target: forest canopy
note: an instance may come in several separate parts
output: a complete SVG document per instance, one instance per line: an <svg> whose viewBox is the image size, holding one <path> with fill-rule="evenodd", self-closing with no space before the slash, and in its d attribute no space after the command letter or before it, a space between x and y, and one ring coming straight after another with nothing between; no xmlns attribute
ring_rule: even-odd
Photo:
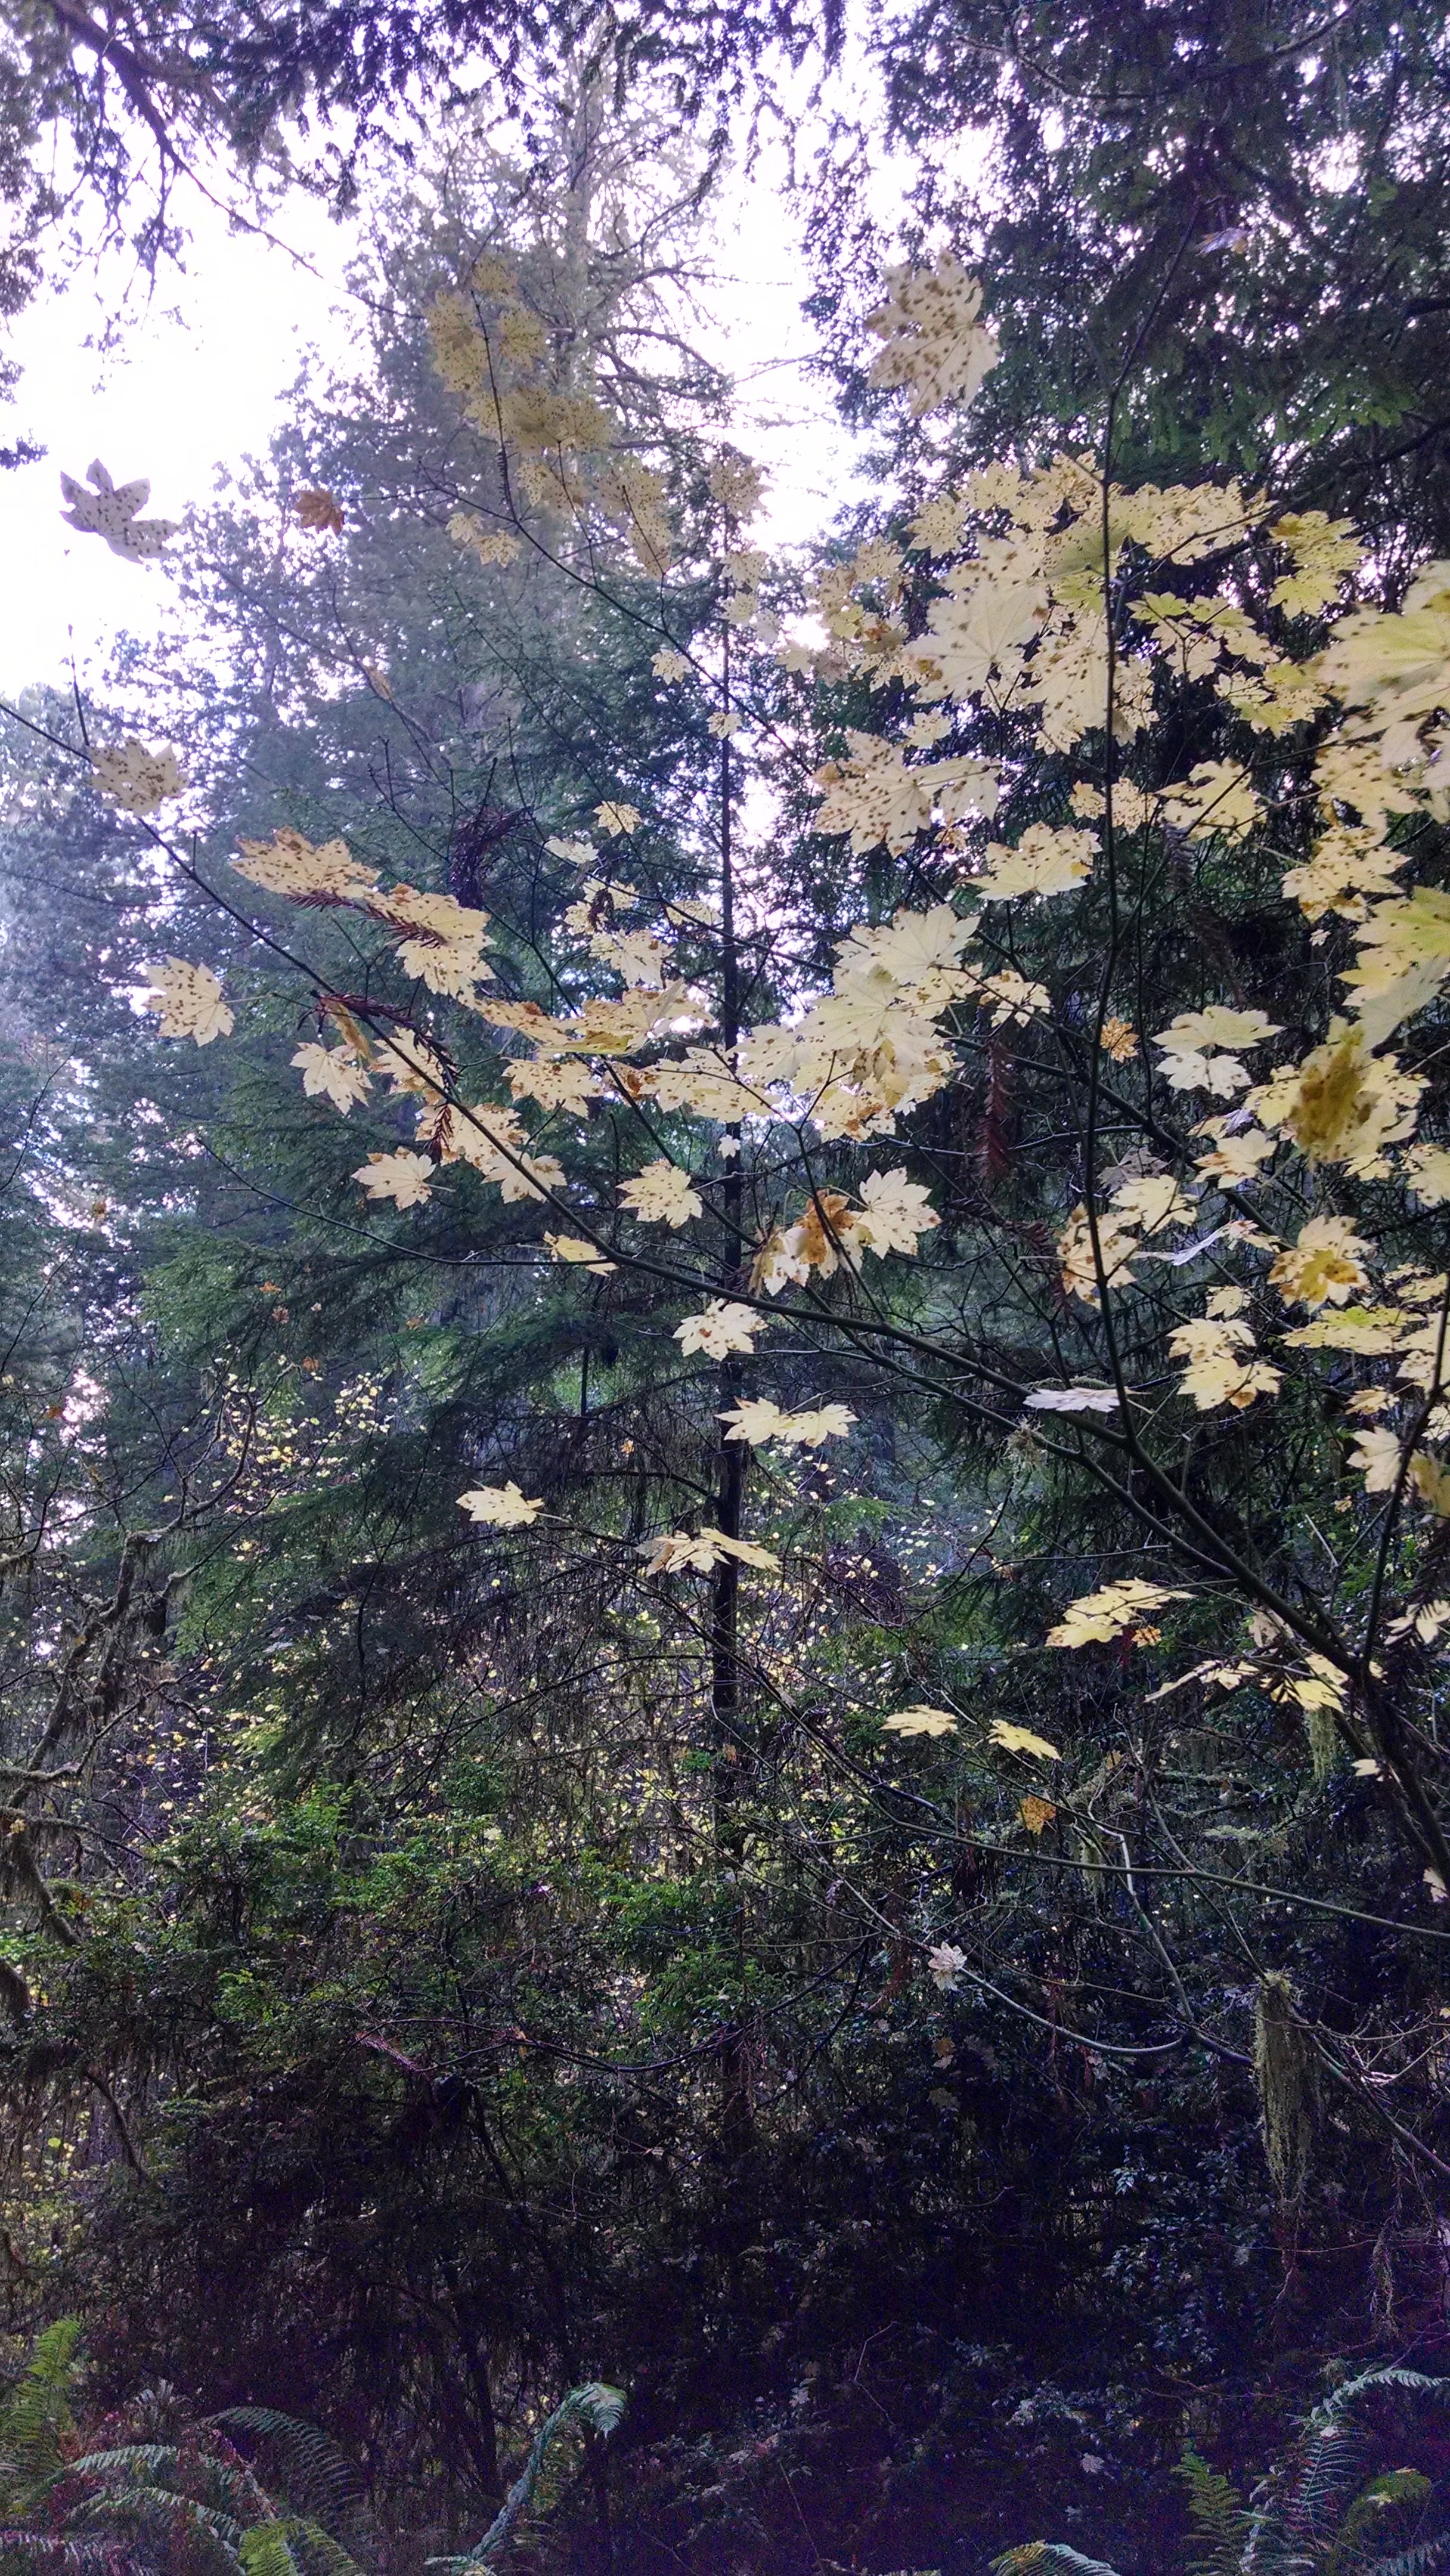
<svg viewBox="0 0 1450 2576"><path fill-rule="evenodd" d="M261 223L308 185L355 209L354 342L301 372L272 442L177 519L152 514L143 458L55 459L74 555L109 548L167 619L112 638L101 684L33 682L0 711L0 1825L4 2567L643 2570L1430 2570L1445 2553L1450 1801L1438 1700L1450 1633L1450 534L1446 505L1445 26L1431 11L1042 6L1028 21L962 1L849 22L751 12L561 18L39 12L12 27L18 303L77 256L40 184L39 136L63 130L105 217L160 263L200 152ZM792 139L775 220L796 227L817 384L855 467L828 526L797 523L781 455L756 454L719 332L722 209L774 119Z"/></svg>

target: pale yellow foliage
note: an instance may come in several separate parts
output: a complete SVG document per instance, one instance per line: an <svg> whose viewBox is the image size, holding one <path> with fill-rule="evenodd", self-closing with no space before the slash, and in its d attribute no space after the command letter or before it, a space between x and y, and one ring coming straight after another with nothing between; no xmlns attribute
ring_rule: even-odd
<svg viewBox="0 0 1450 2576"><path fill-rule="evenodd" d="M1393 1058L1377 1059L1370 1051L1363 1026L1334 1022L1327 1040L1296 1066L1283 1068L1250 1095L1249 1104L1264 1124L1285 1131L1311 1162L1342 1163L1357 1177L1382 1177L1389 1169L1384 1149L1412 1134L1424 1079L1404 1073Z"/></svg>
<svg viewBox="0 0 1450 2576"><path fill-rule="evenodd" d="M703 1201L692 1186L689 1173L661 1156L646 1165L637 1177L620 1184L620 1198L642 1223L662 1223L676 1229L703 1212Z"/></svg>
<svg viewBox="0 0 1450 2576"><path fill-rule="evenodd" d="M1285 1346L1312 1349L1332 1349L1362 1356L1381 1356L1398 1349L1413 1319L1401 1308L1346 1308L1342 1313L1320 1316L1316 1321L1282 1336Z"/></svg>
<svg viewBox="0 0 1450 2576"><path fill-rule="evenodd" d="M507 529L491 527L473 510L453 513L447 524L447 533L455 544L469 549L481 565L504 567L516 560L521 550L521 540Z"/></svg>
<svg viewBox="0 0 1450 2576"><path fill-rule="evenodd" d="M97 750L92 756L92 774L95 785L109 800L123 810L145 818L158 810L163 803L180 794L187 780L170 748L150 753L135 736L128 736L121 744Z"/></svg>
<svg viewBox="0 0 1450 2576"><path fill-rule="evenodd" d="M399 1149L388 1153L375 1152L352 1175L375 1200L394 1202L400 1210L425 1202L429 1197L435 1166L430 1156L408 1149Z"/></svg>
<svg viewBox="0 0 1450 2576"><path fill-rule="evenodd" d="M643 818L639 810L626 803L606 800L597 807L594 818L596 828L607 837L630 836L637 831Z"/></svg>
<svg viewBox="0 0 1450 2576"><path fill-rule="evenodd" d="M1200 1412L1226 1405L1244 1410L1261 1394L1275 1395L1283 1374L1264 1361L1248 1356L1255 1349L1252 1329L1237 1317L1205 1317L1177 1327L1169 1337L1169 1351L1185 1362L1182 1386Z"/></svg>
<svg viewBox="0 0 1450 2576"><path fill-rule="evenodd" d="M1296 900L1306 919L1315 920L1330 912L1351 922L1365 919L1368 898L1393 893L1396 873L1404 866L1409 852L1392 850L1382 839L1378 827L1335 822L1318 840L1307 862L1288 871L1281 882L1286 900Z"/></svg>
<svg viewBox="0 0 1450 2576"><path fill-rule="evenodd" d="M604 1256L596 1245L587 1239L567 1234L546 1231L543 1238L554 1262L584 1268L598 1275L613 1275L619 1266Z"/></svg>
<svg viewBox="0 0 1450 2576"><path fill-rule="evenodd" d="M232 1032L235 1017L223 998L220 979L209 969L172 956L162 964L146 970L151 983L145 997L145 1009L160 1013L159 1034L167 1038L191 1037L200 1048Z"/></svg>
<svg viewBox="0 0 1450 2576"><path fill-rule="evenodd" d="M1165 793L1161 802L1166 819L1194 838L1218 837L1233 843L1242 840L1256 827L1262 812L1246 771L1229 760L1201 762L1191 773L1187 782Z"/></svg>
<svg viewBox="0 0 1450 2576"><path fill-rule="evenodd" d="M1011 900L1024 895L1048 896L1075 890L1090 876L1097 847L1096 835L1085 830L1039 823L1029 825L1014 848L992 842L987 849L988 870L972 882L972 893L989 902Z"/></svg>
<svg viewBox="0 0 1450 2576"><path fill-rule="evenodd" d="M870 381L879 387L908 389L912 412L918 418L949 405L969 403L999 358L995 332L979 320L983 290L949 251L928 271L902 266L886 269L887 300L867 316L867 327L883 344L870 370Z"/></svg>
<svg viewBox="0 0 1450 2576"><path fill-rule="evenodd" d="M467 1512L472 1520L483 1525L502 1528L524 1527L533 1523L544 1509L542 1499L525 1497L516 1481L510 1480L502 1487L484 1486L466 1492L458 1497L458 1507Z"/></svg>
<svg viewBox="0 0 1450 2576"><path fill-rule="evenodd" d="M1232 1049L1251 1050L1281 1031L1261 1010L1244 1011L1213 1004L1206 1009L1180 1013L1167 1028L1153 1036L1151 1043L1163 1052L1161 1071L1173 1091L1206 1089L1218 1097L1231 1097L1249 1084L1248 1072L1236 1055L1221 1051Z"/></svg>
<svg viewBox="0 0 1450 2576"><path fill-rule="evenodd" d="M325 1096L344 1115L365 1096L371 1086L370 1076L353 1047L342 1045L329 1049L315 1041L300 1046L290 1060L292 1065L302 1071L304 1095Z"/></svg>
<svg viewBox="0 0 1450 2576"><path fill-rule="evenodd" d="M708 1573L725 1557L760 1571L779 1572L781 1560L763 1546L730 1537L716 1528L707 1528L695 1535L678 1531L642 1543L640 1553L647 1559L642 1570L646 1577L686 1570Z"/></svg>
<svg viewBox="0 0 1450 2576"><path fill-rule="evenodd" d="M1076 1649L1094 1642L1107 1643L1140 1626L1145 1615L1172 1601L1191 1598L1189 1593L1130 1576L1077 1599L1067 1607L1060 1622L1048 1634L1046 1641L1049 1645Z"/></svg>
<svg viewBox="0 0 1450 2576"><path fill-rule="evenodd" d="M1318 1308L1326 1303L1343 1307L1352 1294L1367 1289L1370 1283L1363 1261L1374 1248L1355 1233L1349 1219L1330 1216L1309 1219L1300 1230L1294 1247L1280 1252L1269 1273L1269 1284L1278 1288L1285 1302Z"/></svg>
<svg viewBox="0 0 1450 2576"><path fill-rule="evenodd" d="M774 1441L785 1447L819 1447L829 1438L845 1436L857 1418L853 1410L839 1403L811 1410L786 1412L767 1399L743 1399L739 1405L720 1414L719 1419L727 1425L726 1439L757 1446Z"/></svg>
<svg viewBox="0 0 1450 2576"><path fill-rule="evenodd" d="M959 1721L953 1714L927 1704L919 1704L887 1716L882 1722L884 1730L906 1738L919 1737L937 1738L958 1731Z"/></svg>
<svg viewBox="0 0 1450 2576"><path fill-rule="evenodd" d="M270 891L299 902L328 898L353 903L368 896L377 885L377 872L354 859L346 843L339 838L315 847L291 827L280 827L269 844L243 838L239 844L244 856L231 862L242 876Z"/></svg>
<svg viewBox="0 0 1450 2576"><path fill-rule="evenodd" d="M848 756L845 764L828 763L815 773L815 783L824 796L814 827L824 835L850 834L853 849L860 854L883 845L894 854L907 848L917 833L929 827L935 810L949 821L970 814L990 815L995 809L998 779L992 765L970 757L908 766L899 747L882 737L848 730Z"/></svg>
<svg viewBox="0 0 1450 2576"><path fill-rule="evenodd" d="M1353 534L1352 521L1331 521L1324 512L1288 513L1272 526L1269 534L1290 551L1293 569L1277 581L1269 596L1270 607L1283 607L1290 615L1314 614L1337 601L1342 582L1358 570L1364 551Z"/></svg>
<svg viewBox="0 0 1450 2576"><path fill-rule="evenodd" d="M714 1298L700 1312L685 1318L673 1333L686 1357L699 1353L717 1361L736 1353L752 1353L755 1337L770 1319L742 1303Z"/></svg>
<svg viewBox="0 0 1450 2576"><path fill-rule="evenodd" d="M1047 1760L1061 1759L1059 1748L1031 1730L1011 1721L995 1719L990 1722L987 1732L989 1742L1001 1750Z"/></svg>
<svg viewBox="0 0 1450 2576"><path fill-rule="evenodd" d="M508 1083L516 1099L530 1098L545 1110L563 1110L578 1115L586 1114L592 1102L600 1096L600 1086L585 1064L573 1057L560 1060L512 1060L506 1067Z"/></svg>
<svg viewBox="0 0 1450 2576"><path fill-rule="evenodd" d="M1410 1477L1420 1497L1441 1517L1450 1517L1450 1467L1422 1452L1415 1452L1410 1461Z"/></svg>
<svg viewBox="0 0 1450 2576"><path fill-rule="evenodd" d="M1370 1494L1393 1491L1398 1481L1402 1454L1402 1444L1397 1434L1386 1428L1370 1427L1358 1432L1349 1455L1349 1464L1363 1474L1365 1491Z"/></svg>

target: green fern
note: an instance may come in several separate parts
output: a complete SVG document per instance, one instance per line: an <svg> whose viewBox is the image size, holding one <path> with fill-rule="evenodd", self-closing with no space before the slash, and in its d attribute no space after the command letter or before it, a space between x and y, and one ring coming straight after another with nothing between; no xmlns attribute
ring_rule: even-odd
<svg viewBox="0 0 1450 2576"><path fill-rule="evenodd" d="M108 2439L78 2456L70 2397L78 2372L79 2322L67 2318L41 2336L24 2371L0 2407L0 2511L11 2528L0 2528L0 2576L42 2567L61 2576L154 2576L154 2570L184 2565L195 2576L365 2576L359 2561L335 2534L366 2523L358 2472L326 2435L272 2409L239 2407L206 2422L187 2421L184 2405L170 2389L147 2390L123 2416L106 2419L104 2435L129 2421L177 2428L171 2439ZM272 2497L223 2429L227 2425L258 2434L278 2457L292 2490L284 2504ZM48 2502L59 2529L26 2528ZM572 2393L581 2408L591 2392Z"/></svg>
<svg viewBox="0 0 1450 2576"><path fill-rule="evenodd" d="M61 2318L41 2334L20 2377L0 2405L0 2516L8 2521L31 2512L64 2465L65 2442L74 2436L75 2424L70 2402L79 2374L80 2319Z"/></svg>
<svg viewBox="0 0 1450 2576"><path fill-rule="evenodd" d="M1206 2462L1192 2445L1187 2445L1174 2473L1187 2486L1189 2515L1201 2552L1188 2561L1189 2576L1239 2576L1253 2518L1242 2496L1229 2479Z"/></svg>
<svg viewBox="0 0 1450 2576"><path fill-rule="evenodd" d="M1067 2544L1038 2540L1009 2550L990 2562L993 2576L1028 2576L1028 2571L1040 2568L1056 2568L1072 2572L1072 2576L1117 2576L1117 2571L1106 2562L1099 2561L1077 2551Z"/></svg>
<svg viewBox="0 0 1450 2576"><path fill-rule="evenodd" d="M589 2382L572 2389L545 2422L533 2442L520 2477L511 2488L498 2515L473 2550L461 2557L430 2559L425 2565L447 2571L454 2576L496 2560L531 2501L549 2448L556 2435L571 2418L583 2417L606 2438L618 2426L627 2402L625 2391L601 2382Z"/></svg>
<svg viewBox="0 0 1450 2576"><path fill-rule="evenodd" d="M262 2439L276 2463L282 2491L295 2514L321 2529L362 2539L369 2535L363 2486L355 2464L322 2429L268 2407L244 2405L228 2408L208 2420L211 2427L240 2430Z"/></svg>
<svg viewBox="0 0 1450 2576"><path fill-rule="evenodd" d="M246 2576L302 2576L288 2541L286 2525L279 2521L267 2521L252 2526L241 2534L237 2553Z"/></svg>
<svg viewBox="0 0 1450 2576"><path fill-rule="evenodd" d="M1387 2516L1427 2514L1435 2497L1434 2483L1417 2470L1401 2467L1365 2479L1375 2441L1372 2424L1359 2420L1370 2401L1384 2395L1439 2406L1450 2402L1450 2379L1433 2378L1400 2365L1381 2365L1342 2383L1307 2416L1296 2439L1260 2482L1247 2506L1229 2479L1216 2471L1189 2445L1176 2472L1184 2480L1197 2554L1185 2560L1185 2576L1431 2576L1450 2553L1450 2526L1407 2537L1400 2550L1368 2552L1382 2538ZM1009 2550L991 2562L994 2576L1029 2576L1048 2568L1066 2576L1113 2576L1113 2570L1062 2543L1038 2540Z"/></svg>

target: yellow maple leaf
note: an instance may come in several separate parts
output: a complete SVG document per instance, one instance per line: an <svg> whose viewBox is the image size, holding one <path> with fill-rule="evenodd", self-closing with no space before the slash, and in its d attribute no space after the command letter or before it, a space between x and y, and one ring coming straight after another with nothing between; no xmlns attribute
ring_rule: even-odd
<svg viewBox="0 0 1450 2576"><path fill-rule="evenodd" d="M504 1528L527 1526L537 1519L544 1507L542 1499L525 1497L516 1481L510 1480L502 1487L485 1486L471 1490L458 1497L458 1506L479 1524Z"/></svg>
<svg viewBox="0 0 1450 2576"><path fill-rule="evenodd" d="M987 1729L989 1741L1002 1750L1048 1760L1059 1760L1061 1756L1059 1748L1031 1730L1010 1721L994 1719Z"/></svg>
<svg viewBox="0 0 1450 2576"><path fill-rule="evenodd" d="M151 984L145 998L146 1009L161 1013L159 1033L166 1038L192 1037L200 1048L232 1032L235 1017L223 998L220 979L209 969L172 956L160 965L147 970Z"/></svg>
<svg viewBox="0 0 1450 2576"><path fill-rule="evenodd" d="M1301 1228L1294 1247L1280 1252L1269 1273L1269 1283L1277 1287L1286 1303L1319 1307L1326 1303L1343 1307L1352 1293L1370 1286L1363 1260L1373 1247L1355 1234L1348 1219L1330 1216L1311 1219Z"/></svg>
<svg viewBox="0 0 1450 2576"><path fill-rule="evenodd" d="M1410 1475L1418 1493L1440 1517L1450 1517L1450 1467L1422 1452L1415 1452L1410 1461Z"/></svg>
<svg viewBox="0 0 1450 2576"><path fill-rule="evenodd" d="M1070 1602L1060 1622L1048 1632L1046 1643L1052 1646L1076 1649L1093 1642L1110 1642L1141 1624L1142 1614L1160 1608L1169 1601L1191 1598L1186 1591L1164 1587L1141 1578L1128 1577Z"/></svg>
<svg viewBox="0 0 1450 2576"><path fill-rule="evenodd" d="M1226 1404L1241 1411L1253 1403L1258 1395L1277 1393L1282 1373L1265 1362L1247 1356L1255 1349L1252 1328L1235 1317L1203 1318L1177 1327L1168 1340L1171 1353L1185 1361L1183 1388L1201 1412Z"/></svg>
<svg viewBox="0 0 1450 2576"><path fill-rule="evenodd" d="M882 1721L884 1730L906 1738L923 1736L934 1738L958 1731L959 1721L953 1714L929 1705L916 1705L887 1717Z"/></svg>

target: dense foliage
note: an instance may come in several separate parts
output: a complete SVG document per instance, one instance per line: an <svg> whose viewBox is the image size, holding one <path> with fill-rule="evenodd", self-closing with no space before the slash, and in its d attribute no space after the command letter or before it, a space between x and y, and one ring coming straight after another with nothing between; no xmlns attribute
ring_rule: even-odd
<svg viewBox="0 0 1450 2576"><path fill-rule="evenodd" d="M12 2507L72 2566L98 2513L141 2565L213 2513L228 2562L270 2575L368 2553L232 2431L311 2423L357 2465L377 2545L410 2566L469 2547L523 2474L537 2567L1140 2564L1429 2568L1445 2545L1436 2370L1445 2338L1447 1820L1438 1677L1449 1631L1445 1030L1450 580L1443 529L1439 27L1368 11L1328 44L1236 13L1167 39L1157 12L1007 31L902 20L890 104L936 236L869 288L845 148L816 178L833 368L880 457L874 503L822 554L757 538L761 484L691 327L711 175L643 89L622 105L576 68L519 154L462 115L379 221L352 372L305 386L269 459L176 532L98 468L66 488L74 525L177 583L176 637L119 651L105 706L28 694L6 722L0 1078L7 1128L2 1305L5 2260L20 2413L65 2438ZM995 119L996 177L975 208L953 197L937 147L970 116ZM563 2398L606 2382L631 2393L619 2431L541 2440Z"/></svg>

